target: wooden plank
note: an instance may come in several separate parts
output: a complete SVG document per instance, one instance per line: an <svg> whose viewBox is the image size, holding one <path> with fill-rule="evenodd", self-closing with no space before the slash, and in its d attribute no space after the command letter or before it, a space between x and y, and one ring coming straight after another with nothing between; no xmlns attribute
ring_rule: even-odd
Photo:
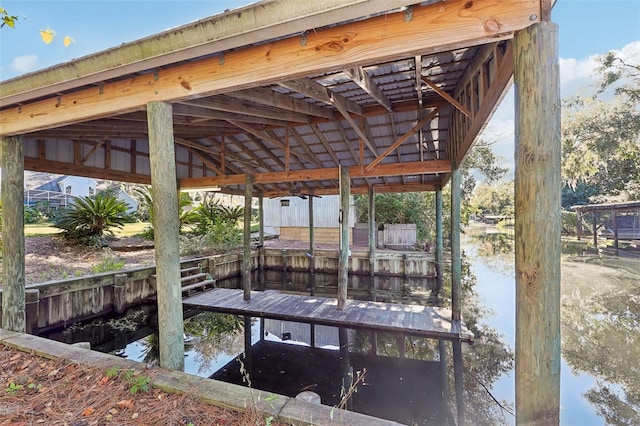
<svg viewBox="0 0 640 426"><path fill-rule="evenodd" d="M393 107L390 100L362 67L356 67L345 70L345 73L359 86L375 100L388 110L389 112L393 112Z"/></svg>
<svg viewBox="0 0 640 426"><path fill-rule="evenodd" d="M184 104L197 106L216 111L222 111L260 117L278 120L282 120L301 123L309 123L309 117L300 113L287 110L279 110L264 107L245 101L223 96L220 96L206 100L200 99L186 100L181 102Z"/></svg>
<svg viewBox="0 0 640 426"><path fill-rule="evenodd" d="M334 112L329 108L323 108L311 103L282 94L266 88L257 87L249 90L243 90L227 93L227 96L262 104L291 111L296 111L300 113L330 120L335 118Z"/></svg>
<svg viewBox="0 0 640 426"><path fill-rule="evenodd" d="M453 106L458 110L468 117L472 117L471 112L460 103L442 89L425 77L422 77L422 81L423 81L437 93L446 100Z"/></svg>
<svg viewBox="0 0 640 426"><path fill-rule="evenodd" d="M473 336L462 322L454 322L450 321L451 313L447 308L365 301L347 300L343 310L337 309L337 299L324 297L285 294L274 291L252 291L250 301L243 300L243 290L218 288L183 299L183 303L186 307L235 314L333 326L405 333L409 335L454 340L471 341Z"/></svg>
<svg viewBox="0 0 640 426"><path fill-rule="evenodd" d="M344 105L346 110L359 116L363 115L363 110L358 104L345 98L322 85L309 78L302 78L297 80L292 81L278 82L280 86L330 105L334 104L334 99L336 99Z"/></svg>
<svg viewBox="0 0 640 426"><path fill-rule="evenodd" d="M421 6L412 6L413 19L405 21L403 12L386 14L337 26L323 28L307 33L307 44L302 46L297 36L226 52L223 65L216 56L166 67L156 71L110 82L100 87L88 88L6 109L0 118L0 135L20 134L141 109L150 101L177 101L207 94L221 93L298 78L307 75L338 69L356 63L366 66L371 63L389 61L436 51L444 51L513 37L513 32L531 25L538 20L539 2L527 0L488 0L470 3L466 0L452 0Z"/></svg>
<svg viewBox="0 0 640 426"><path fill-rule="evenodd" d="M339 215L340 237L339 255L338 276L338 309L343 310L347 300L348 280L349 254L349 219L350 185L349 168L341 166L339 183L340 191L340 208Z"/></svg>
<svg viewBox="0 0 640 426"><path fill-rule="evenodd" d="M249 300L250 296L251 286L251 217L252 196L253 188L253 178L251 174L246 175L244 202L243 240L243 265L242 270L243 294L244 300Z"/></svg>

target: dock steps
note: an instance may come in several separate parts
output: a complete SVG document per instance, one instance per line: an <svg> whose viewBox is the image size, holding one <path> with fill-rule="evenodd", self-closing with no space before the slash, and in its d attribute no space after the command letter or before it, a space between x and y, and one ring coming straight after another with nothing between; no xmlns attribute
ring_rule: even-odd
<svg viewBox="0 0 640 426"><path fill-rule="evenodd" d="M215 288L216 280L212 278L210 274L201 271L203 270L201 266L197 266L193 267L188 267L180 270L180 274L181 290L183 295L190 296L193 291L205 291L211 288ZM149 281L152 287L157 290L156 282L157 276L154 274L149 277Z"/></svg>

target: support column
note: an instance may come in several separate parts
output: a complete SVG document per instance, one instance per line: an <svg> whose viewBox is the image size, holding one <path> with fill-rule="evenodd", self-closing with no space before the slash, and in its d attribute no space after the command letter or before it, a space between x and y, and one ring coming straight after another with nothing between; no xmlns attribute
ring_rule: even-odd
<svg viewBox="0 0 640 426"><path fill-rule="evenodd" d="M561 339L560 332L560 320L561 196L561 142L558 44L558 26L550 22L541 22L517 32L514 41L515 121L515 213L516 327L515 370L516 394L516 424L559 424Z"/></svg>
<svg viewBox="0 0 640 426"><path fill-rule="evenodd" d="M597 228L597 214L594 210L592 213L593 220L592 218L593 238L593 242L596 254L597 254L598 250Z"/></svg>
<svg viewBox="0 0 640 426"><path fill-rule="evenodd" d="M40 293L39 289L25 289L25 304L26 308L25 312L26 324L25 328L27 333L31 334L35 334L38 330L39 326L39 299Z"/></svg>
<svg viewBox="0 0 640 426"><path fill-rule="evenodd" d="M244 232L243 245L243 268L242 272L243 290L243 297L245 301L250 300L251 292L251 249L250 245L251 237L251 210L253 186L253 176L248 174L246 178L244 200L245 198L244 213L244 221L243 228Z"/></svg>
<svg viewBox="0 0 640 426"><path fill-rule="evenodd" d="M180 272L178 191L177 186L173 129L172 107L169 103L153 101L147 104L147 115L149 135L149 152L151 172L153 201L153 220L156 268L160 367L182 371L184 367L184 330Z"/></svg>
<svg viewBox="0 0 640 426"><path fill-rule="evenodd" d="M440 187L438 187L435 194L436 198L436 272L436 279L435 300L436 304L438 300L438 296L442 290L443 282L443 248L443 208L442 191Z"/></svg>
<svg viewBox="0 0 640 426"><path fill-rule="evenodd" d="M117 274L114 276L113 293L113 309L116 314L121 314L125 312L126 308L126 292L127 274Z"/></svg>
<svg viewBox="0 0 640 426"><path fill-rule="evenodd" d="M579 241L581 240L582 228L582 214L579 210L576 215L577 217L576 228L577 226L577 240Z"/></svg>
<svg viewBox="0 0 640 426"><path fill-rule="evenodd" d="M2 269L3 286L1 327L7 330L22 332L26 332L25 303L25 259L24 224L24 165L23 142L22 136L13 136L9 137L3 137L0 145L1 153L1 189L2 211L2 240L3 246Z"/></svg>
<svg viewBox="0 0 640 426"><path fill-rule="evenodd" d="M258 260L258 274L259 288L262 292L265 288L264 265L265 259L264 236L264 200L262 192L260 192L259 197L259 237Z"/></svg>
<svg viewBox="0 0 640 426"><path fill-rule="evenodd" d="M307 289L313 295L315 288L315 244L315 240L314 217L313 196L309 195L309 202L308 206L309 210L309 254L308 252L309 260L309 272L310 274ZM313 332L315 326L311 325Z"/></svg>
<svg viewBox="0 0 640 426"><path fill-rule="evenodd" d="M345 307L347 298L348 278L349 241L349 202L350 188L349 169L340 165L340 179L339 183L340 191L340 213L339 217L340 229L340 244L339 257L338 280L338 295L337 308L341 310Z"/></svg>
<svg viewBox="0 0 640 426"><path fill-rule="evenodd" d="M612 211L613 221L614 241L615 255L619 257L619 236L617 222L617 213Z"/></svg>
<svg viewBox="0 0 640 426"><path fill-rule="evenodd" d="M452 321L460 321L461 317L461 249L460 245L461 237L461 182L460 169L453 167L451 177L451 271L451 289Z"/></svg>
<svg viewBox="0 0 640 426"><path fill-rule="evenodd" d="M375 301L376 290L375 275L375 254L377 230L375 218L375 191L373 187L369 187L368 192L368 214L369 236L368 240L369 256L369 271L371 292L373 296L372 300Z"/></svg>

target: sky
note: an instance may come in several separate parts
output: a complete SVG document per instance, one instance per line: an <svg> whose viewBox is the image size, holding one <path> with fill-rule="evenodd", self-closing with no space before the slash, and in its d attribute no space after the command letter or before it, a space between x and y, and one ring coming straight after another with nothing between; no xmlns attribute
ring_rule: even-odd
<svg viewBox="0 0 640 426"><path fill-rule="evenodd" d="M0 6L19 18L15 29L5 27L0 30L0 80L4 80L96 52L157 33L205 17L249 4L249 0L126 0L61 0L0 0ZM628 58L635 57L635 63L640 63L640 0L558 0L552 13L552 20L559 25L559 44L562 97L591 93L596 76L592 72L597 65L596 57L613 50ZM511 89L482 135L483 139L493 143L493 152L505 158L505 164L512 169L514 153L513 136L513 94ZM51 29L56 35L49 45L43 42L39 31ZM67 36L74 41L65 47L63 41Z"/></svg>

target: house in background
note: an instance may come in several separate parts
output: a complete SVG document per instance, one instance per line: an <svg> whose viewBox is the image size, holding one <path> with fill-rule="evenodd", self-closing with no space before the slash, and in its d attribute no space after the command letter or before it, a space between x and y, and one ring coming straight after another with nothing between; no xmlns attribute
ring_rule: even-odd
<svg viewBox="0 0 640 426"><path fill-rule="evenodd" d="M65 175L59 176L35 188L37 190L42 190L54 192L58 192L77 197L94 195L97 190L97 181L93 178Z"/></svg>
<svg viewBox="0 0 640 426"><path fill-rule="evenodd" d="M264 211L264 221L265 233L269 234L278 235L281 240L309 241L309 199L293 196L269 199L264 199L263 203ZM340 197L336 195L331 196L314 197L313 203L314 217L314 240L318 243L339 243L339 223ZM349 226L350 230L349 243L353 243L353 228L356 220L355 207L353 197L350 197L350 203Z"/></svg>
<svg viewBox="0 0 640 426"><path fill-rule="evenodd" d="M55 193L63 194L72 197L84 197L94 195L98 192L98 183L94 178L66 175L58 176L47 182L36 187L33 191L46 191L49 195ZM138 202L125 192L118 188L114 188L118 199L124 202L128 205L127 213L132 214L136 212L138 207Z"/></svg>

